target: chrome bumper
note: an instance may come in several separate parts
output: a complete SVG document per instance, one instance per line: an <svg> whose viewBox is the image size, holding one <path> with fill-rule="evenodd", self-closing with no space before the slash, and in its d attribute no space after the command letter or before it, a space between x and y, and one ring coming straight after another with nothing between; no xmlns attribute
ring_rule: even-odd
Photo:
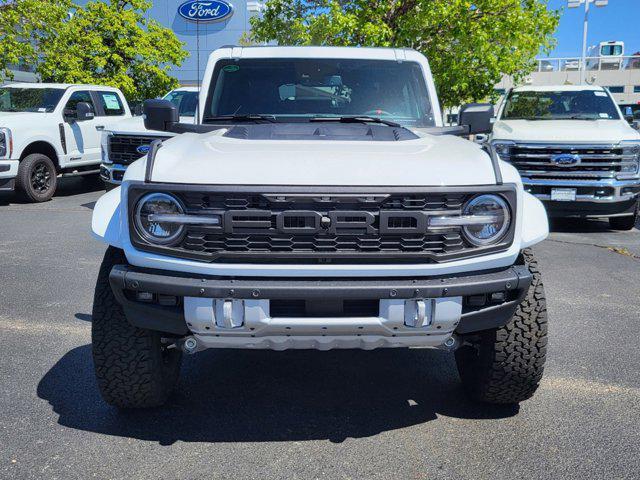
<svg viewBox="0 0 640 480"><path fill-rule="evenodd" d="M576 202L606 203L613 203L629 201L639 196L640 192L640 179L624 180L609 179L601 180L573 180L551 179L533 179L522 176L522 180L525 190L529 192L542 201L551 201L550 188L575 188L579 191L581 187L592 188L596 190L593 194L582 194L578 193L576 196ZM549 187L549 193L540 193L535 191L535 187ZM601 195L598 194L598 190L602 191Z"/></svg>
<svg viewBox="0 0 640 480"><path fill-rule="evenodd" d="M100 167L100 176L102 180L108 183L119 185L122 183L122 179L127 168L127 166L116 164L106 164L102 163Z"/></svg>

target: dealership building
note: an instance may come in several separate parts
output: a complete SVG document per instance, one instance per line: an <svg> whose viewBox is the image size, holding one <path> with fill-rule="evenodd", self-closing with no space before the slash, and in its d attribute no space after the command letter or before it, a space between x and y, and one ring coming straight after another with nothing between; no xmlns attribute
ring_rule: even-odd
<svg viewBox="0 0 640 480"><path fill-rule="evenodd" d="M184 44L189 56L180 67L175 68L171 73L184 85L195 85L201 80L210 52L224 45L237 45L245 33L250 30L249 19L260 12L263 2L254 0L152 0L153 5L147 12L148 17L171 29ZM16 67L15 72L15 81L35 81L35 75ZM79 5L85 5L90 0L73 0Z"/></svg>

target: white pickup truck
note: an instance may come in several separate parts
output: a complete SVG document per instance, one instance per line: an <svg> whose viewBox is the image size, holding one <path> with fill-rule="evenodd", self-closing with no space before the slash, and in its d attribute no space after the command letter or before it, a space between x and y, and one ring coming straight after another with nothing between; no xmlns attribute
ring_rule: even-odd
<svg viewBox="0 0 640 480"><path fill-rule="evenodd" d="M490 140L501 159L512 164L519 170L526 190L542 200L550 216L608 217L612 229L631 230L637 221L640 190L639 162L640 158L640 133L631 127L610 95L604 88L596 86L563 86L519 87L508 92L499 110Z"/></svg>
<svg viewBox="0 0 640 480"><path fill-rule="evenodd" d="M105 86L85 85L13 83L0 87L0 190L12 190L16 188L31 202L41 202L49 200L55 192L59 175L86 175L99 173L100 158L101 132L115 122L132 116L123 94L117 89Z"/></svg>
<svg viewBox="0 0 640 480"><path fill-rule="evenodd" d="M191 354L207 348L270 349L359 349L417 347L443 348L454 353L462 382L473 398L483 402L516 403L532 396L541 378L546 355L547 321L544 291L538 265L530 248L548 235L547 217L541 202L524 190L517 170L463 137L490 131L493 107L475 104L460 109L461 127L444 127L427 58L414 50L401 49L318 47L221 48L210 56L200 97L197 124L181 124L176 106L164 100L145 101L145 122L147 129L182 134L152 144L148 155L130 165L120 186L99 198L91 220L94 236L108 245L96 285L92 322L93 359L101 394L108 403L123 408L162 405L176 384L183 352Z"/></svg>
<svg viewBox="0 0 640 480"><path fill-rule="evenodd" d="M165 140L175 135L174 133L153 131L145 129L143 116L135 116L115 124L107 131L103 132L102 143L102 162L100 168L100 175L105 184L106 189L109 190L120 184L128 165L132 163L148 153L150 144L155 140ZM169 92L163 99L171 102L177 107L181 123L194 123L198 104L199 87L180 87Z"/></svg>

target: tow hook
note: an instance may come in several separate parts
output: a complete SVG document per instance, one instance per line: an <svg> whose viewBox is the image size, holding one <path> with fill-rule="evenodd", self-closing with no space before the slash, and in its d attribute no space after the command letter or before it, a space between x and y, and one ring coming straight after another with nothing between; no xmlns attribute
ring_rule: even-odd
<svg viewBox="0 0 640 480"><path fill-rule="evenodd" d="M195 354L198 349L198 344L197 340L193 337L188 337L183 341L182 345L183 351L188 354Z"/></svg>
<svg viewBox="0 0 640 480"><path fill-rule="evenodd" d="M447 339L443 344L443 348L447 350L452 351L456 349L459 345L459 342L456 335L453 335Z"/></svg>

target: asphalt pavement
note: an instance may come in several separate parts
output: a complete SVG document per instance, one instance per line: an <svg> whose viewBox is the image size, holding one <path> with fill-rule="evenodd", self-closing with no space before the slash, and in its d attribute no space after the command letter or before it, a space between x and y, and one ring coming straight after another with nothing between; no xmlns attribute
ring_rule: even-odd
<svg viewBox="0 0 640 480"><path fill-rule="evenodd" d="M640 231L614 232L602 221L564 221L555 223L550 238L535 249L544 274L550 318L550 344L544 381L535 397L516 408L479 406L464 398L451 354L436 350L316 351L207 351L185 359L177 391L166 408L122 413L102 402L93 376L90 343L91 306L94 283L105 247L90 237L92 207L101 194L100 183L77 178L63 180L59 194L51 201L40 205L18 204L12 195L0 195L0 479L36 478L289 479L638 479L640 470Z"/></svg>

